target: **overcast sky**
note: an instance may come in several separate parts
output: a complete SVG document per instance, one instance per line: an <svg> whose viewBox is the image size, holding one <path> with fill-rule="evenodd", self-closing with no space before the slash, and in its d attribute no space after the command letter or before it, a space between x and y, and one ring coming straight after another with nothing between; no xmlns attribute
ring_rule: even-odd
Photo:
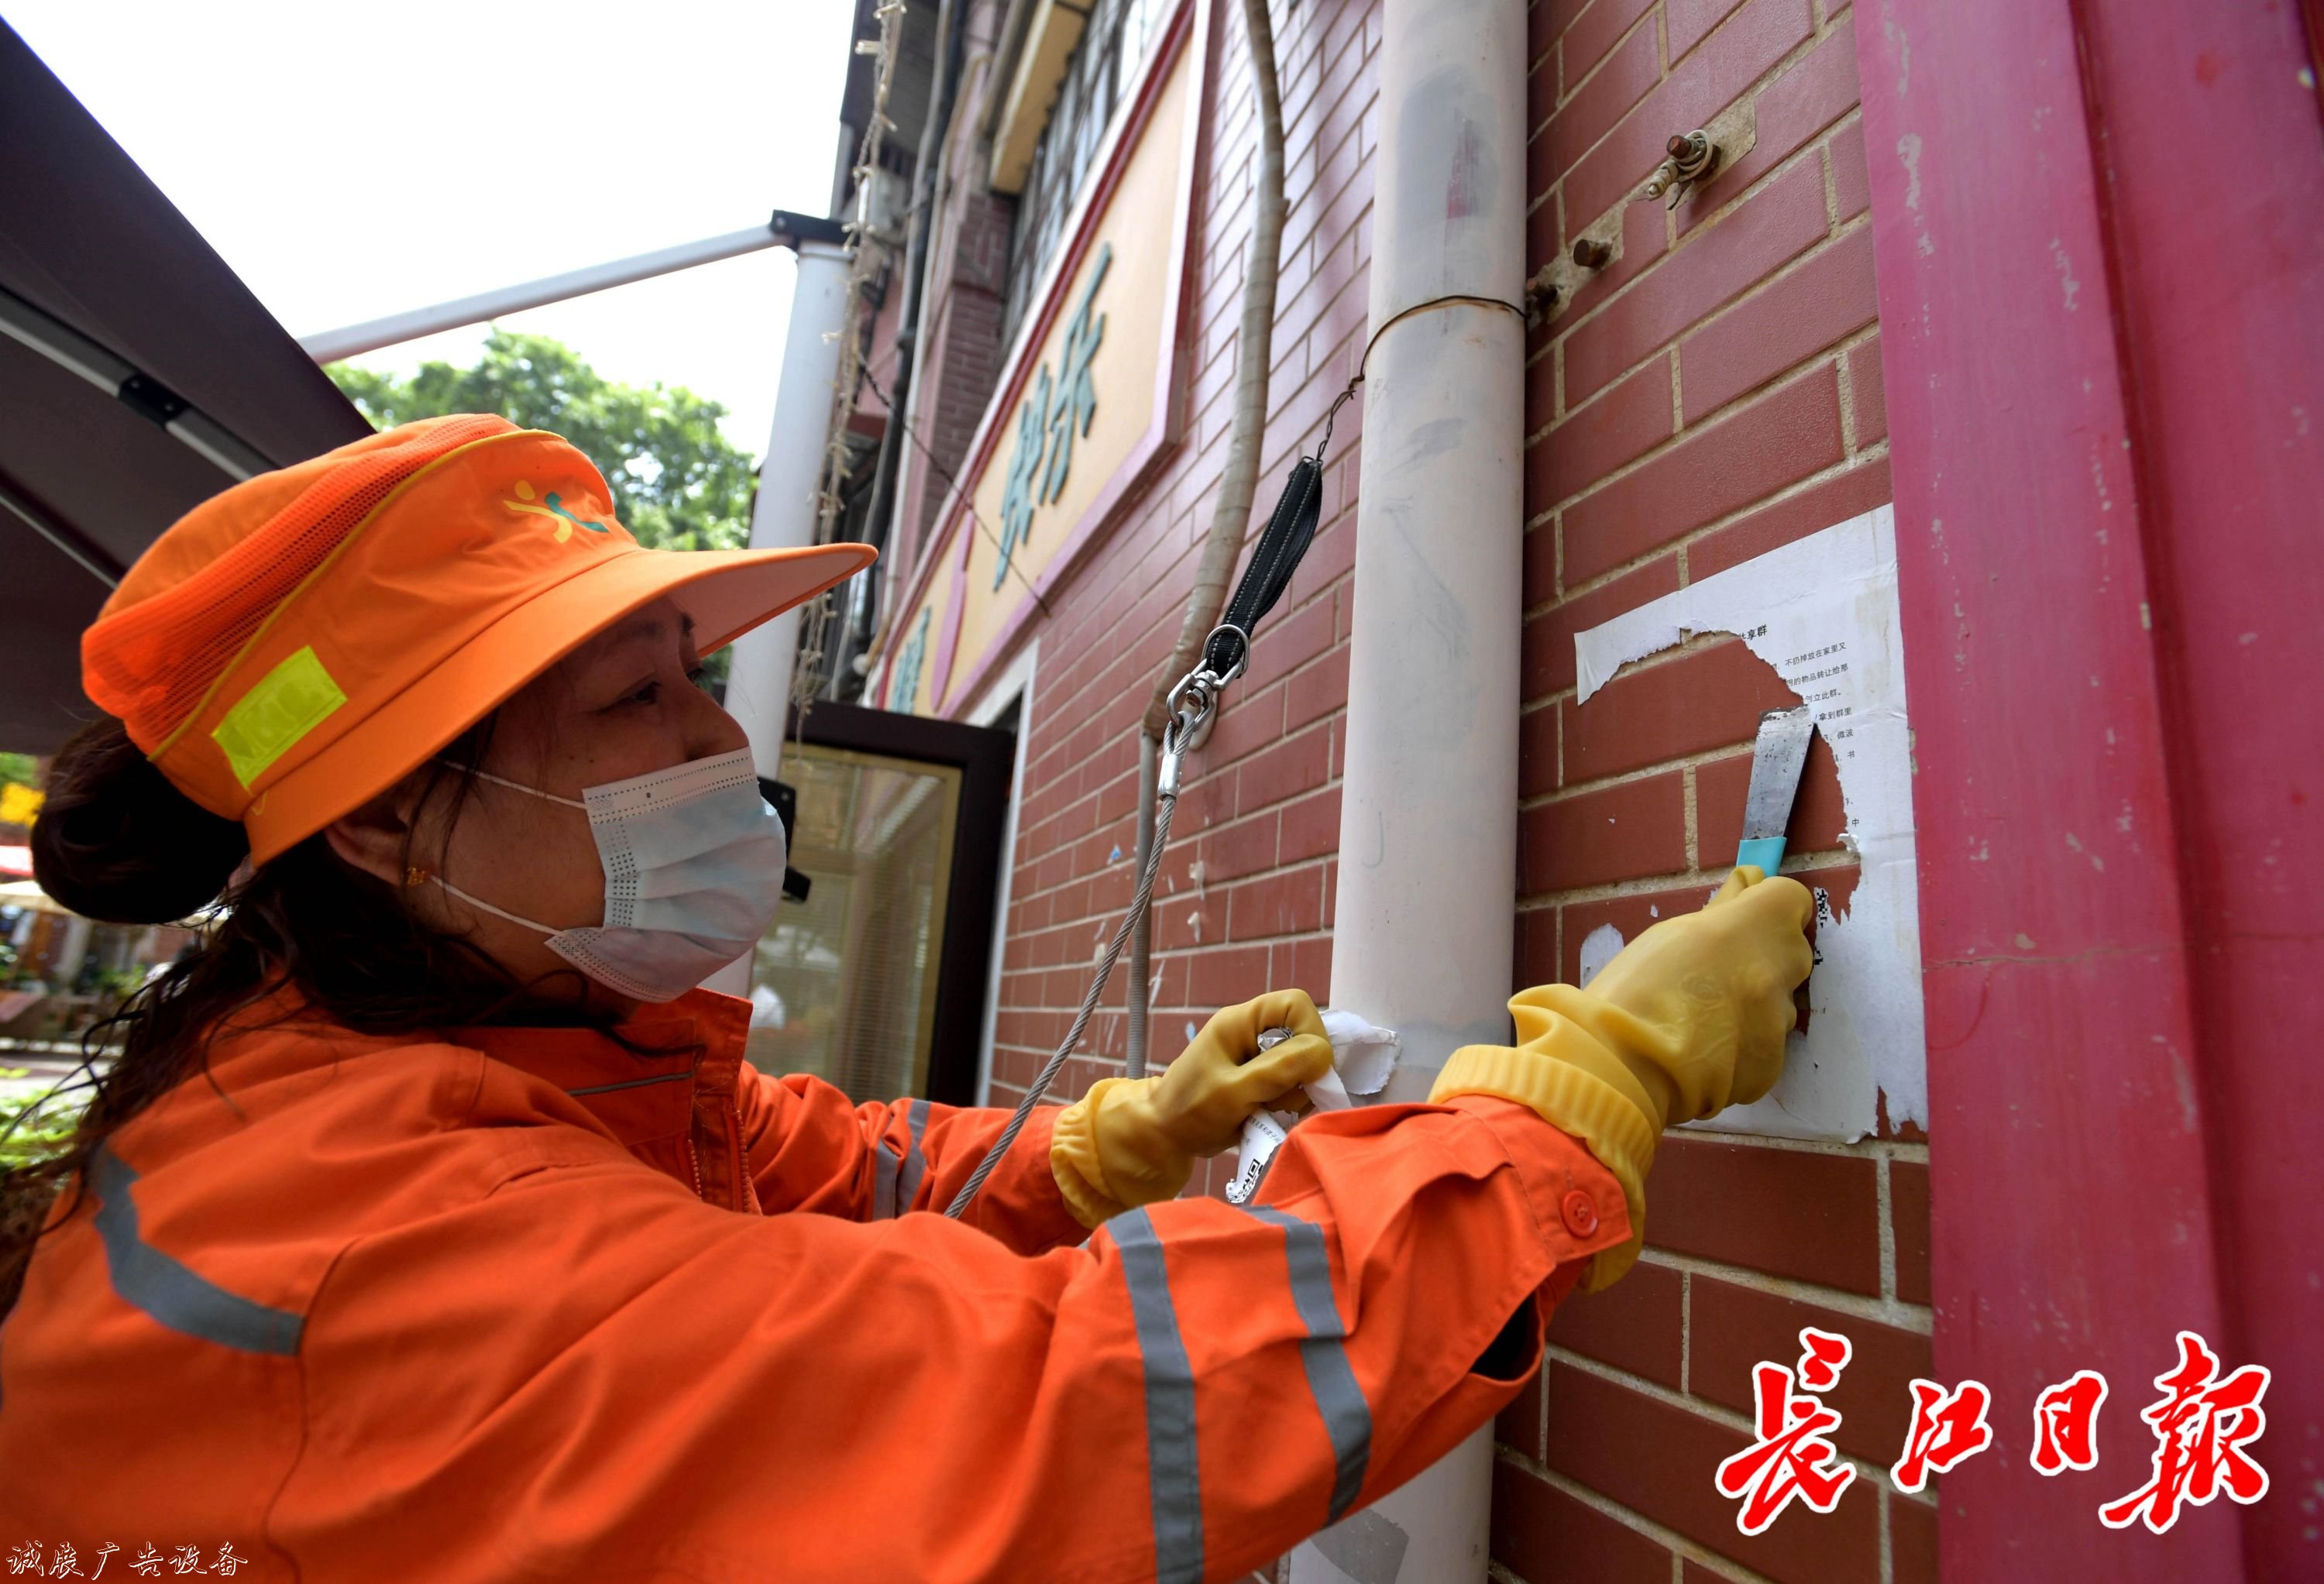
<svg viewBox="0 0 2324 1584"><path fill-rule="evenodd" d="M3 14L291 332L301 335L761 223L775 207L821 215L828 207L851 0L568 0L554 6L503 0L394 6L323 0L0 0ZM729 408L726 433L756 456L766 446L793 279L790 254L772 250L517 315L502 324L563 339L613 379L687 386ZM429 357L471 363L484 337L479 326L355 360L402 373Z"/></svg>

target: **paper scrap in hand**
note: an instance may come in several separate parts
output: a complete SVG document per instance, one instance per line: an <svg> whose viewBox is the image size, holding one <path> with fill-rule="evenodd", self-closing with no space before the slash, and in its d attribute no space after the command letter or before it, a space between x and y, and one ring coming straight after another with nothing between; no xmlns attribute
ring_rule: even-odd
<svg viewBox="0 0 2324 1584"><path fill-rule="evenodd" d="M1320 1015L1333 1048L1334 1068L1305 1088L1305 1093L1316 1110L1348 1109L1354 1099L1376 1095L1387 1087L1398 1049L1397 1035L1346 1010L1326 1008ZM1247 1203L1256 1192L1273 1156L1299 1119L1294 1112L1262 1112L1251 1117L1244 1125L1237 1170L1226 1191L1230 1203Z"/></svg>

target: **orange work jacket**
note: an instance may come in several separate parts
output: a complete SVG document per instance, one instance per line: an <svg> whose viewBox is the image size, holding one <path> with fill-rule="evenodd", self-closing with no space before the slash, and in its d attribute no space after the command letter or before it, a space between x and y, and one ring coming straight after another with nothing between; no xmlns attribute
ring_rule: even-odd
<svg viewBox="0 0 2324 1584"><path fill-rule="evenodd" d="M622 1034L674 1054L642 1057L589 1030L475 1029L453 1041L374 1037L296 1019L220 1039L208 1063L115 1135L90 1165L82 1202L41 1239L0 1340L0 1555L22 1543L121 1552L230 1550L250 1579L421 1580L1199 1580L1239 1575L1420 1470L1508 1403L1537 1363L1545 1313L1589 1254L1628 1237L1622 1193L1583 1147L1522 1108L1485 1097L1315 1116L1278 1155L1259 1207L1185 1199L1128 1212L1086 1236L1054 1187L1047 1112L1032 1120L963 1223L938 1215L998 1132L1006 1114L912 1101L859 1106L814 1078L763 1076L742 1061L749 1003L696 991ZM1516 1315L1512 1366L1492 1379L1475 1368Z"/></svg>

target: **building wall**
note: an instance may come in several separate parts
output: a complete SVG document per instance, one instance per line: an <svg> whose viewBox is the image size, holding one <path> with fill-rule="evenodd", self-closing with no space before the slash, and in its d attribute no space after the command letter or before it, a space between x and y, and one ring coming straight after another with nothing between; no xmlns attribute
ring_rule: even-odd
<svg viewBox="0 0 2324 1584"><path fill-rule="evenodd" d="M1886 447L1851 19L1830 0L1538 0L1533 8L1530 270L1600 215L1621 208L1622 254L1531 337L1524 684L1517 985L1577 977L1582 938L1606 922L1627 935L1699 903L1734 852L1757 714L1789 695L1738 643L1705 640L1638 667L1574 708L1572 634L1681 585L1887 501ZM1930 1374L1926 1142L1911 1131L1844 1147L1674 1137L1652 1176L1648 1250L1623 1284L1559 1315L1542 1381L1499 1423L1493 1567L1503 1579L1920 1579L1934 1572L1934 1507L1886 1490L1915 1375ZM1239 5L1222 4L1213 31L1189 334L1194 347L1185 443L1038 623L990 1100L1010 1105L1063 1036L1132 887L1138 721L1175 637L1227 447L1255 126ZM1275 985L1328 990L1362 405L1343 410L1333 437L1321 531L1190 775L1155 904L1154 1045L1164 1058L1214 1008ZM1376 0L1277 0L1274 11L1286 128L1286 201L1260 509L1357 364L1365 339L1379 9ZM1757 1541L1741 1537L1711 1470L1747 1441L1750 1364L1794 1358L1803 1323L1845 1331L1857 1354L1831 1403L1860 1477L1830 1517L1793 1510ZM1621 202L1657 161L1663 138L1755 99L1756 147L1676 211ZM1800 869L1844 907L1853 874L1840 846L1838 784L1820 745L1792 837ZM1119 978L1058 1093L1119 1071L1126 1039ZM1191 1192L1217 1192L1232 1156L1198 1175Z"/></svg>
<svg viewBox="0 0 2324 1584"><path fill-rule="evenodd" d="M1529 270L1619 206L1621 254L1533 334L1527 380L1526 614L1521 781L1518 979L1576 981L1582 939L1606 923L1632 939L1657 917L1693 909L1732 862L1758 713L1794 702L1772 670L1730 637L1704 638L1628 669L1577 709L1572 635L1671 590L1886 502L1891 495L1852 14L1829 0L1539 0L1532 6ZM1917 1128L1848 1146L1667 1137L1648 1184L1647 1250L1629 1277L1605 1294L1572 1300L1555 1319L1543 1384L1501 1419L1494 1515L1494 1561L1513 1579L1908 1579L1934 1573L1934 1506L1887 1488L1909 1418L1909 1378L1930 1374L1927 1145ZM1795 1361L1803 1324L1844 1331L1855 1358L1827 1402L1844 1415L1836 1441L1859 1475L1829 1517L1794 1507L1757 1539L1743 1537L1712 1480L1717 1463L1748 1442L1751 1364ZM1623 200L1659 160L1662 142L1748 102L1757 143L1675 209ZM1833 767L1819 739L1791 833L1792 867L1843 907L1853 882Z"/></svg>
<svg viewBox="0 0 2324 1584"><path fill-rule="evenodd" d="M1228 447L1256 123L1240 6L1223 5L1214 23L1188 335L1194 347L1185 444L1041 624L993 1059L991 1102L1012 1104L1068 1028L1093 962L1132 894L1138 722L1177 633ZM1215 1008L1283 985L1326 995L1351 588L1358 410L1343 410L1333 439L1321 529L1204 751L1192 760L1155 906L1154 1047L1166 1057ZM1277 67L1283 87L1286 202L1259 505L1269 506L1293 455L1314 445L1324 411L1360 357L1367 305L1370 177L1379 17L1376 3L1308 3L1276 6ZM1120 1067L1127 1035L1120 982L1056 1088L1066 1096ZM1210 1173L1222 1186L1231 1160Z"/></svg>
<svg viewBox="0 0 2324 1584"><path fill-rule="evenodd" d="M892 543L897 565L911 566L951 492L950 479L959 469L1002 371L1001 320L1009 269L1010 200L984 186L984 165L974 139L956 136L945 146L936 213L929 238L928 293L919 324L913 406L915 432L927 451L907 445ZM995 88L991 76L1004 7L995 0L976 0L967 10L954 125L975 126Z"/></svg>

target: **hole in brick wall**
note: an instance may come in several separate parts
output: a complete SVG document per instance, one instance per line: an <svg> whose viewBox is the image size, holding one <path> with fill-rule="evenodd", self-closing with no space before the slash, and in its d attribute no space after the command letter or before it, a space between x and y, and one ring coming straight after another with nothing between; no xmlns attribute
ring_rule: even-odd
<svg viewBox="0 0 2324 1584"><path fill-rule="evenodd" d="M1521 915L1518 944L1528 975L1550 964L1567 983L1604 958L1613 933L1629 942L1659 919L1698 908L1737 857L1761 714L1806 702L1820 723L1785 822L1786 872L1825 893L1817 934L1819 966L1809 985L1813 1024L1798 1037L1775 1092L1719 1122L1720 1130L1841 1140L1913 1137L1923 1111L1918 964L1913 933L1909 826L1909 746L1893 686L1896 617L1878 603L1839 594L1848 577L1880 577L1884 524L1875 512L1751 558L1575 631L1575 691L1526 716L1536 804L1521 833L1522 877L1536 902ZM1852 806L1877 861L1866 870L1847 818Z"/></svg>
<svg viewBox="0 0 2324 1584"><path fill-rule="evenodd" d="M1663 652L1627 665L1572 713L1564 747L1564 784L1572 785L1726 748L1741 751L1748 782L1748 752L1764 712L1793 706L1800 700L1769 665L1738 640L1722 637L1699 647ZM1739 833L1739 795L1735 814Z"/></svg>
<svg viewBox="0 0 2324 1584"><path fill-rule="evenodd" d="M1722 635L1697 647L1668 650L1628 663L1566 719L1563 784L1570 786L1692 759L1695 785L1695 867L1707 875L1719 874L1740 845L1759 721L1765 712L1795 705L1799 696L1769 663L1738 640ZM1786 871L1812 890L1818 905L1810 939L1847 915L1860 874L1848 850L1843 793L1831 742L1820 732L1812 741L1785 832L1787 859L1810 861ZM1585 985L1623 946L1661 919L1700 909L1711 893L1700 883L1670 889L1565 905L1560 934L1564 944L1557 978ZM1803 991L1798 1027L1803 1036L1811 1026L1810 997ZM1877 1122L1881 1136L1895 1137L1883 1108Z"/></svg>
<svg viewBox="0 0 2324 1584"><path fill-rule="evenodd" d="M1795 705L1799 698L1770 665L1738 640L1722 639L1696 649L1655 656L1627 665L1568 717L1562 784L1571 786L1708 753L1696 766L1697 851L1702 870L1714 872L1739 844L1752 762L1752 748L1762 713ZM1831 742L1820 732L1812 743L1786 832L1787 848L1796 855L1842 851L1846 813Z"/></svg>

